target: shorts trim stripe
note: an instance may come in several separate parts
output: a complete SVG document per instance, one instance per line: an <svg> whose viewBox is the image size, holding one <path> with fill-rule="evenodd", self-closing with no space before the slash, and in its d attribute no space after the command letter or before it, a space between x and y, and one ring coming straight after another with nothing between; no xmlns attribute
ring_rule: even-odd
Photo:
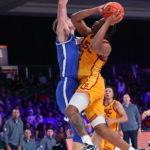
<svg viewBox="0 0 150 150"><path fill-rule="evenodd" d="M62 76L64 77L65 76L66 64L66 49L65 44L62 44L63 52L64 57L63 64Z"/></svg>
<svg viewBox="0 0 150 150"><path fill-rule="evenodd" d="M63 94L66 106L68 105L68 101L66 91L67 79L67 77L65 77L63 88Z"/></svg>

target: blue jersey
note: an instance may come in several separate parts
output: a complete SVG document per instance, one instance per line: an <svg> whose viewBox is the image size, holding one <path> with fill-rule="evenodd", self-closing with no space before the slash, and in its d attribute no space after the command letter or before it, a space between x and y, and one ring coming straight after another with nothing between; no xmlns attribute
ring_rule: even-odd
<svg viewBox="0 0 150 150"><path fill-rule="evenodd" d="M78 86L78 67L79 49L76 42L77 38L77 37L71 34L70 35L67 41L63 43L59 43L58 39L57 41L56 39L57 54L59 65L61 79L58 84L57 86L56 93L56 98L58 106L61 112L65 115L65 110L71 98L75 92ZM73 139L74 142L78 142L82 143L80 136L78 134L74 128L72 126L73 134L74 134Z"/></svg>
<svg viewBox="0 0 150 150"><path fill-rule="evenodd" d="M57 56L59 64L60 74L61 77L67 77L77 79L78 75L78 61L79 53L79 49L77 45L77 37L71 34L70 33L70 37L69 35L68 41L67 41L63 43L59 43L58 39L57 41L56 39L57 55Z"/></svg>

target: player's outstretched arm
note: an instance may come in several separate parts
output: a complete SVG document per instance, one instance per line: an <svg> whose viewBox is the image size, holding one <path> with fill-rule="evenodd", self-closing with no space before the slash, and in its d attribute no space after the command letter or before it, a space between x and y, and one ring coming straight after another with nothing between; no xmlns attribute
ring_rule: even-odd
<svg viewBox="0 0 150 150"><path fill-rule="evenodd" d="M68 38L68 36L70 32L67 22L67 17L68 19L67 14L67 9L66 7L68 0L59 0L58 3L57 18L57 22L58 20L56 31L58 38L59 42L65 42Z"/></svg>
<svg viewBox="0 0 150 150"><path fill-rule="evenodd" d="M97 32L92 41L90 47L93 51L99 55L104 56L102 57L107 58L109 55L111 51L111 47L109 43L105 43L103 42L104 40L105 35L110 25L113 25L119 22L120 22L121 16L120 11L117 11L115 12L109 17L105 20L105 22L98 32Z"/></svg>
<svg viewBox="0 0 150 150"><path fill-rule="evenodd" d="M91 29L92 28L89 28L83 20L84 19L90 16L95 14L103 12L102 11L102 7L103 9L104 5L101 6L89 9L86 9L73 14L72 14L71 18L72 22L79 33L83 36L87 36L88 34L92 32Z"/></svg>
<svg viewBox="0 0 150 150"><path fill-rule="evenodd" d="M115 108L119 115L119 118L117 119L116 120L117 123L122 123L128 121L128 118L124 109L121 103L117 101L114 103L114 108Z"/></svg>

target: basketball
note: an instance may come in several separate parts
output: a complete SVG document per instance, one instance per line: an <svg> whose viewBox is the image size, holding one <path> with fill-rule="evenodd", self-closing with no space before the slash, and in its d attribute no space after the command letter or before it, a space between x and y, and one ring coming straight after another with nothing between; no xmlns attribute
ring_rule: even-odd
<svg viewBox="0 0 150 150"><path fill-rule="evenodd" d="M120 3L114 2L110 2L105 5L103 10L102 13L103 18L106 19L113 14L113 12L117 11L118 10L122 11L120 12L122 15L122 20L124 16L124 8Z"/></svg>

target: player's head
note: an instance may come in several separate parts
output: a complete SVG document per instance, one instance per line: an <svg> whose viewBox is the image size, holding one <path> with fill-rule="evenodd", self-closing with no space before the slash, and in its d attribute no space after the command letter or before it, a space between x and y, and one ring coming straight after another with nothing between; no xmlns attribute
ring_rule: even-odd
<svg viewBox="0 0 150 150"><path fill-rule="evenodd" d="M106 86L105 91L105 99L112 99L112 100L117 97L116 96L115 88L110 86Z"/></svg>
<svg viewBox="0 0 150 150"><path fill-rule="evenodd" d="M12 117L15 119L19 119L20 115L20 113L19 109L13 109L12 113Z"/></svg>
<svg viewBox="0 0 150 150"><path fill-rule="evenodd" d="M66 23L71 32L74 32L75 30L75 28L70 18L68 17L66 21ZM54 32L56 33L58 21L57 18L56 18L53 23L52 27Z"/></svg>
<svg viewBox="0 0 150 150"><path fill-rule="evenodd" d="M92 28L92 32L94 33L94 35L98 32L105 22L104 18L103 18L99 20L94 22L94 25L93 23L91 30ZM111 37L114 33L116 29L116 25L112 25L114 26L110 26L108 29L104 38L107 39L111 38Z"/></svg>
<svg viewBox="0 0 150 150"><path fill-rule="evenodd" d="M131 98L129 94L127 93L123 95L123 100L126 105L128 105L130 102Z"/></svg>

